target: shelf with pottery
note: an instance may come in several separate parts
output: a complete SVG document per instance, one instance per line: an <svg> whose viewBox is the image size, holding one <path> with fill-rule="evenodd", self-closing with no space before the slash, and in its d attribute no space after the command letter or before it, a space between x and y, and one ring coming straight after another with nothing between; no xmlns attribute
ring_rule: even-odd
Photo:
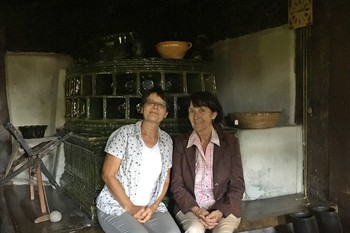
<svg viewBox="0 0 350 233"><path fill-rule="evenodd" d="M211 71L211 64L206 62L192 60L176 59L172 59L151 58L149 59L126 59L115 61L77 64L67 71L66 88L66 111L67 127L73 124L75 128L83 123L91 125L96 124L101 125L108 122L109 126L111 122L130 121L143 117L139 112L142 93L146 90L153 87L161 87L169 93L171 100L170 108L168 116L169 124L179 123L178 119L186 118L186 110L182 107L188 95L193 92L205 90L215 93L216 89L215 77ZM80 130L84 131L87 127L82 126Z"/></svg>

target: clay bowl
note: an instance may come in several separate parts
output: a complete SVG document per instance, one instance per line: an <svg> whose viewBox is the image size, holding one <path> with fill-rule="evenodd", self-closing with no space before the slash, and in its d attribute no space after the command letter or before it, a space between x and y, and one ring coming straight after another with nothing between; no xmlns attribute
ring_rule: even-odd
<svg viewBox="0 0 350 233"><path fill-rule="evenodd" d="M163 41L156 44L156 49L162 58L167 59L182 59L190 48L192 47L192 43L191 42L181 41Z"/></svg>
<svg viewBox="0 0 350 233"><path fill-rule="evenodd" d="M281 117L282 112L280 111L269 111L265 112L233 112L228 114L230 119L238 128L249 129L261 129L274 127L279 121Z"/></svg>

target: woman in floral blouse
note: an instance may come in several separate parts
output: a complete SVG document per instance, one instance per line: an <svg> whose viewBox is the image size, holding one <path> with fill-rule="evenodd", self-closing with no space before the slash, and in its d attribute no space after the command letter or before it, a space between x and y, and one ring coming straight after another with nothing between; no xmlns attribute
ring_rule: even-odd
<svg viewBox="0 0 350 233"><path fill-rule="evenodd" d="M162 201L168 189L170 176L170 171L172 164L172 158L173 146L171 137L165 132L158 127L168 113L168 97L164 91L160 89L153 89L146 92L142 98L142 108L143 120L136 123L124 126L119 128L110 135L105 148L106 155L102 172L102 178L105 182L105 186L97 198L97 214L98 220L103 230L107 233L118 233L131 232L144 233L148 232L169 233L180 233L179 229Z"/></svg>

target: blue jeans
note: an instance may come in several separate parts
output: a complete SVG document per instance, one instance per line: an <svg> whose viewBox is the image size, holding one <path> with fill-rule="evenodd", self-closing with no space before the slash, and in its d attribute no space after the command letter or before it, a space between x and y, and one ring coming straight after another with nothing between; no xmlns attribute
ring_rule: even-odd
<svg viewBox="0 0 350 233"><path fill-rule="evenodd" d="M113 215L109 215L97 209L97 213L98 221L105 233L180 233L180 230L171 215L167 212L163 213L159 212L155 212L152 217L149 221L143 224L139 223L135 218L126 212L119 216Z"/></svg>

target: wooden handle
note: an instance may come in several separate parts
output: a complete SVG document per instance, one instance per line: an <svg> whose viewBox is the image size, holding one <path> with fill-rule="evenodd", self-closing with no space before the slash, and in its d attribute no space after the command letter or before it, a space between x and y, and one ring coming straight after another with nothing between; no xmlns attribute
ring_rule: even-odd
<svg viewBox="0 0 350 233"><path fill-rule="evenodd" d="M35 199L34 190L33 175L31 172L31 168L27 169L29 170L29 177L30 193L30 200L34 200Z"/></svg>
<svg viewBox="0 0 350 233"><path fill-rule="evenodd" d="M41 172L40 166L39 165L36 171L37 180L38 192L40 204L41 211L42 213L46 213L47 211L46 203L44 194L43 185L42 177Z"/></svg>

